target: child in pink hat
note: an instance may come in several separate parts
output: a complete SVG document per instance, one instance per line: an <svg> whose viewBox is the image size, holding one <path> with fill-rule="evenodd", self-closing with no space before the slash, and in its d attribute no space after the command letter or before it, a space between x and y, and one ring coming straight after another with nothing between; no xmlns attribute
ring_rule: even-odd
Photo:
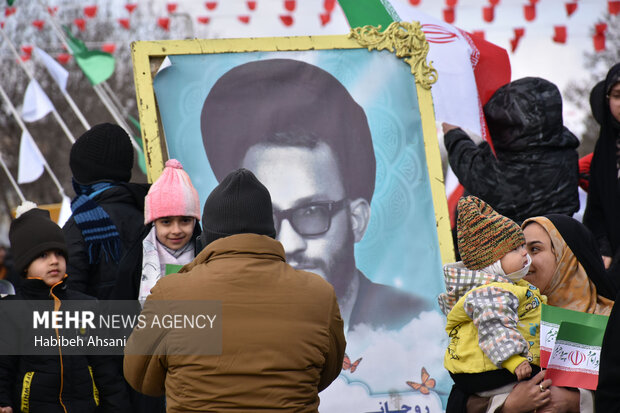
<svg viewBox="0 0 620 413"><path fill-rule="evenodd" d="M143 304L151 289L162 276L166 275L166 265L185 265L195 258L195 238L201 232L198 223L201 216L199 196L189 177L178 160L170 159L165 163L165 168L160 176L151 186L145 198L145 230L141 238L141 247L136 243L120 261L116 299L137 299Z"/></svg>

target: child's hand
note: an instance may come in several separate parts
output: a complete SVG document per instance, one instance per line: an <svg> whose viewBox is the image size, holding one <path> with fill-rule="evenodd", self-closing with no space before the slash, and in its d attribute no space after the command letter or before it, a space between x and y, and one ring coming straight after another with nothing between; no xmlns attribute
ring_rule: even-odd
<svg viewBox="0 0 620 413"><path fill-rule="evenodd" d="M13 411L11 407L0 407L0 413L13 413Z"/></svg>
<svg viewBox="0 0 620 413"><path fill-rule="evenodd" d="M516 367L515 372L516 375L519 381L530 377L532 370L532 369L528 361L524 361Z"/></svg>

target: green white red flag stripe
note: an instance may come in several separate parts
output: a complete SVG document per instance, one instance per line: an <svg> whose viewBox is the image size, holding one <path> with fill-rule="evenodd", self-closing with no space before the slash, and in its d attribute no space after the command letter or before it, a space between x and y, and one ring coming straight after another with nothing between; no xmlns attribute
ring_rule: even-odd
<svg viewBox="0 0 620 413"><path fill-rule="evenodd" d="M554 386L581 388L596 390L600 363L600 355L602 342L605 330L604 328L595 327L563 321L560 326L552 353L548 363L544 379L551 379Z"/></svg>

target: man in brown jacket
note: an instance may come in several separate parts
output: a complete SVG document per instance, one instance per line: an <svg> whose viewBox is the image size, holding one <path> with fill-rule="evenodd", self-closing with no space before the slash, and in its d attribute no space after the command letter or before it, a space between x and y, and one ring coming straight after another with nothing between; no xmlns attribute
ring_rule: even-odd
<svg viewBox="0 0 620 413"><path fill-rule="evenodd" d="M318 392L326 388L340 373L345 347L343 324L333 287L318 275L294 269L286 263L283 247L275 238L271 199L268 191L249 170L240 169L231 173L212 191L204 205L202 243L206 246L198 256L176 274L160 279L147 300L142 314L146 327L134 329L125 349L124 371L126 379L137 391L154 396L165 393L168 412L228 411L235 412L282 410L300 412L317 412L319 404ZM195 339L190 330L182 328L149 329L152 319L181 300L221 300L221 312L214 321L222 326L221 354L207 355L209 351L200 351L201 341ZM142 355L146 347L151 348L151 355Z"/></svg>

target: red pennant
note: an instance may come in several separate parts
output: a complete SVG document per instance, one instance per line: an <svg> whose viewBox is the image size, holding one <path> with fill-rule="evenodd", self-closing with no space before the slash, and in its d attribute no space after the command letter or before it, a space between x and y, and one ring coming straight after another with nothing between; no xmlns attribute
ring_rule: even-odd
<svg viewBox="0 0 620 413"><path fill-rule="evenodd" d="M490 5L492 6L484 6L483 9L483 20L490 23L491 22L494 20L494 6Z"/></svg>
<svg viewBox="0 0 620 413"><path fill-rule="evenodd" d="M455 19L455 9L452 7L448 7L450 8L443 9L443 15L444 21L446 21L448 23L454 23Z"/></svg>
<svg viewBox="0 0 620 413"><path fill-rule="evenodd" d="M177 3L167 3L167 10L169 14L175 12L177 8Z"/></svg>
<svg viewBox="0 0 620 413"><path fill-rule="evenodd" d="M209 10L214 10L217 6L217 2L213 1L211 2L207 2L205 3L205 7Z"/></svg>
<svg viewBox="0 0 620 413"><path fill-rule="evenodd" d="M210 17L202 16L197 18L197 21L202 24L208 24L210 21Z"/></svg>
<svg viewBox="0 0 620 413"><path fill-rule="evenodd" d="M80 18L76 18L75 20L74 18L74 23L78 28L80 31L84 31L86 22L84 19Z"/></svg>
<svg viewBox="0 0 620 413"><path fill-rule="evenodd" d="M255 1L247 1L246 3L248 8L253 11L254 10L256 9L257 2Z"/></svg>
<svg viewBox="0 0 620 413"><path fill-rule="evenodd" d="M499 4L499 0L489 0L489 4L493 6L497 6Z"/></svg>
<svg viewBox="0 0 620 413"><path fill-rule="evenodd" d="M321 25L324 26L331 21L331 14L329 13L323 13L321 14L320 15Z"/></svg>
<svg viewBox="0 0 620 413"><path fill-rule="evenodd" d="M611 15L617 15L619 12L620 14L620 1L608 1L608 10Z"/></svg>
<svg viewBox="0 0 620 413"><path fill-rule="evenodd" d="M293 18L293 16L289 15L279 15L280 19L284 25L288 27L292 25L294 21Z"/></svg>
<svg viewBox="0 0 620 413"><path fill-rule="evenodd" d="M324 0L324 7L325 11L330 12L332 12L335 6L336 0Z"/></svg>
<svg viewBox="0 0 620 413"><path fill-rule="evenodd" d="M126 18L121 18L119 19L118 20L119 24L126 29L130 29L130 20Z"/></svg>
<svg viewBox="0 0 620 413"><path fill-rule="evenodd" d="M126 4L125 7L126 9L130 14L134 12L137 7L137 4L135 3L129 3L131 4Z"/></svg>
<svg viewBox="0 0 620 413"><path fill-rule="evenodd" d="M605 23L599 23L595 25L595 33L598 34L604 34L607 28L607 24Z"/></svg>
<svg viewBox="0 0 620 413"><path fill-rule="evenodd" d="M84 13L88 18L92 18L96 16L97 10L97 6L93 5L94 6L88 6L84 7Z"/></svg>
<svg viewBox="0 0 620 413"><path fill-rule="evenodd" d="M535 4L528 4L530 5L525 5L523 6L524 12L524 16L526 21L533 21L536 17L536 8Z"/></svg>
<svg viewBox="0 0 620 413"><path fill-rule="evenodd" d="M1 22L0 23L0 28L4 29L4 21L3 21Z"/></svg>
<svg viewBox="0 0 620 413"><path fill-rule="evenodd" d="M536 5L534 4L538 3L539 0L529 0L529 1L531 5Z"/></svg>
<svg viewBox="0 0 620 413"><path fill-rule="evenodd" d="M20 59L24 62L28 61L29 59L30 61L31 56L29 55L24 54L20 56Z"/></svg>
<svg viewBox="0 0 620 413"><path fill-rule="evenodd" d="M515 38L519 39L519 38L523 37L525 33L525 29L523 28L514 28L514 32Z"/></svg>
<svg viewBox="0 0 620 413"><path fill-rule="evenodd" d="M513 54L515 52L517 47L520 40L520 38L510 39L511 50Z"/></svg>
<svg viewBox="0 0 620 413"><path fill-rule="evenodd" d="M459 0L446 0L446 6L449 7L455 7L457 5L458 1Z"/></svg>
<svg viewBox="0 0 620 413"><path fill-rule="evenodd" d="M606 38L604 33L599 33L601 34L595 34L593 37L593 43L595 51L598 52L605 50L605 42Z"/></svg>
<svg viewBox="0 0 620 413"><path fill-rule="evenodd" d="M25 45L20 47L23 53L27 55L31 55L33 48L31 45Z"/></svg>
<svg viewBox="0 0 620 413"><path fill-rule="evenodd" d="M16 13L17 8L15 7L7 7L5 10L5 17L7 17L11 15Z"/></svg>
<svg viewBox="0 0 620 413"><path fill-rule="evenodd" d="M32 20L32 25L38 29L38 30L42 30L45 24L46 23L42 20L34 20L33 22Z"/></svg>
<svg viewBox="0 0 620 413"><path fill-rule="evenodd" d="M421 0L409 0L409 3L412 5L416 6L420 4Z"/></svg>
<svg viewBox="0 0 620 413"><path fill-rule="evenodd" d="M576 11L578 4L576 3L565 3L565 6L567 14L569 17Z"/></svg>
<svg viewBox="0 0 620 413"><path fill-rule="evenodd" d="M163 29L163 30L168 31L169 29L170 19L167 17L159 17L157 21L157 25Z"/></svg>
<svg viewBox="0 0 620 413"><path fill-rule="evenodd" d="M113 43L104 43L101 48L101 50L107 53L112 54L114 53L116 49L116 45Z"/></svg>
<svg viewBox="0 0 620 413"><path fill-rule="evenodd" d="M567 35L567 30L566 26L562 25L558 26L554 26L554 35L552 39L554 42L563 44L566 43Z"/></svg>
<svg viewBox="0 0 620 413"><path fill-rule="evenodd" d="M246 24L248 24L250 21L250 16L246 15L242 16L238 16L238 20L243 23Z"/></svg>
<svg viewBox="0 0 620 413"><path fill-rule="evenodd" d="M284 3L284 7L287 11L292 12L295 10L296 6L296 0L285 0Z"/></svg>
<svg viewBox="0 0 620 413"><path fill-rule="evenodd" d="M58 9L57 5L56 7L49 7L49 6L47 7L48 13L52 16L54 16L56 13Z"/></svg>
<svg viewBox="0 0 620 413"><path fill-rule="evenodd" d="M57 55L56 58L61 64L67 64L71 57L72 56L68 53L61 53Z"/></svg>
<svg viewBox="0 0 620 413"><path fill-rule="evenodd" d="M485 38L485 32L481 30L476 30L471 33L472 35L473 36L484 40Z"/></svg>

